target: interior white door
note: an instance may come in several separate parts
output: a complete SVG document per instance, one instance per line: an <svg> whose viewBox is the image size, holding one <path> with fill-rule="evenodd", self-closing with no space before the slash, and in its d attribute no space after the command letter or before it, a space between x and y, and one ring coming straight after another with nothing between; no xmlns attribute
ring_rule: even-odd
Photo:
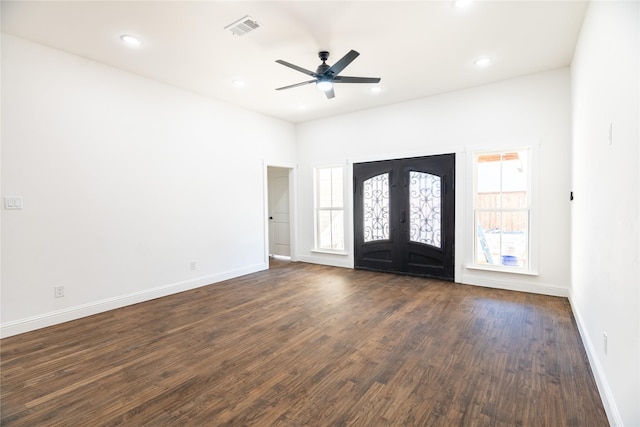
<svg viewBox="0 0 640 427"><path fill-rule="evenodd" d="M268 167L269 211L269 251L271 255L290 256L290 235L289 202L289 169L284 168Z"/></svg>

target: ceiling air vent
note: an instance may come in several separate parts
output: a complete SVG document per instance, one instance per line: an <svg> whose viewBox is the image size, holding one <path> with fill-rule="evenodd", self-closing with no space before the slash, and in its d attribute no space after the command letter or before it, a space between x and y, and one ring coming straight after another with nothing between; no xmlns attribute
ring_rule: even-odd
<svg viewBox="0 0 640 427"><path fill-rule="evenodd" d="M235 35L242 36L258 28L259 28L259 24L249 16L245 16L239 20L225 27Z"/></svg>

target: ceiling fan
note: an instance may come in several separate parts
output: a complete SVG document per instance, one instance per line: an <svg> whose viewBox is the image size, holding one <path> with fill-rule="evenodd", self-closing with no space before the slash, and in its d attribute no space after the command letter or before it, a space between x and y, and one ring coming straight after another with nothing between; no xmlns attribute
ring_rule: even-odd
<svg viewBox="0 0 640 427"><path fill-rule="evenodd" d="M327 98L330 99L335 97L333 86L334 83L379 83L382 78L340 76L339 73L351 63L359 54L356 50L351 50L337 62L331 66L325 64L329 56L329 51L320 51L318 55L322 62L314 72L282 60L277 60L276 62L315 78L311 80L275 89L282 90L315 83L318 88L325 92Z"/></svg>

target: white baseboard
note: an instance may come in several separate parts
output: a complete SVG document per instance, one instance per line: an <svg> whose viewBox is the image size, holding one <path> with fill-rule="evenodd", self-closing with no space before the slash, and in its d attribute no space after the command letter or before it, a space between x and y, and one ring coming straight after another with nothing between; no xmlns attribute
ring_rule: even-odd
<svg viewBox="0 0 640 427"><path fill-rule="evenodd" d="M621 415L614 400L612 392L601 364L600 363L592 341L589 336L579 311L573 302L571 294L569 300L573 313L591 368L608 420L611 426L623 427L623 423Z"/></svg>
<svg viewBox="0 0 640 427"><path fill-rule="evenodd" d="M252 273L268 269L268 264L260 263L252 266L188 280L119 296L34 316L5 323L0 326L0 339L81 318L122 307L189 290Z"/></svg>
<svg viewBox="0 0 640 427"><path fill-rule="evenodd" d="M548 284L534 284L522 282L519 282L511 277L507 280L497 280L494 278L487 278L466 274L462 274L462 284L474 285L493 288L524 292L547 295L551 296L568 297L569 293L568 289Z"/></svg>
<svg viewBox="0 0 640 427"><path fill-rule="evenodd" d="M524 292L563 297L568 297L569 293L568 289L552 285L544 284L534 284L519 282L510 277L509 280L497 280L494 278L490 278L475 276L471 274L463 274L461 283L471 285ZM345 268L354 268L351 260L343 260L330 257L310 255L300 255L294 260L298 261Z"/></svg>
<svg viewBox="0 0 640 427"><path fill-rule="evenodd" d="M345 268L353 268L353 263L349 260L342 256L343 259L337 259L330 256L298 255L295 260L298 261L316 264L326 265L331 266Z"/></svg>

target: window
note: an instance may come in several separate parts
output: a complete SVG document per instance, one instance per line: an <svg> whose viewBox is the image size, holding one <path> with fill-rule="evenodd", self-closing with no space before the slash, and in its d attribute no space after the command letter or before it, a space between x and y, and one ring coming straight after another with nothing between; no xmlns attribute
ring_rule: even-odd
<svg viewBox="0 0 640 427"><path fill-rule="evenodd" d="M315 213L316 227L316 249L320 250L337 251L344 251L345 247L344 240L344 201L343 192L344 186L343 181L344 171L344 167L340 166L336 167L331 167L317 168L315 171L315 201L316 209Z"/></svg>
<svg viewBox="0 0 640 427"><path fill-rule="evenodd" d="M527 148L492 152L475 153L473 161L474 171L474 265L479 266L496 267L500 269L529 271L531 267L530 247L531 225L531 150Z"/></svg>

